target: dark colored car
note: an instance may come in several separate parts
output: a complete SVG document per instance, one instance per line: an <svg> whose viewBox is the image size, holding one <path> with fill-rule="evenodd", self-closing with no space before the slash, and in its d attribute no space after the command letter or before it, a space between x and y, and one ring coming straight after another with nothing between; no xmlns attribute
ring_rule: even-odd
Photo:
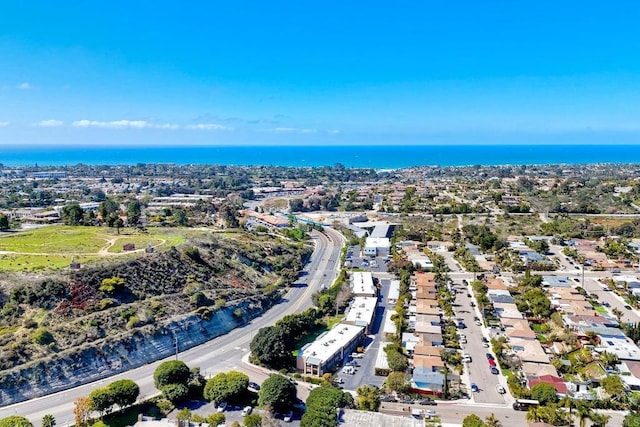
<svg viewBox="0 0 640 427"><path fill-rule="evenodd" d="M426 399L419 400L417 403L421 405L436 405L437 403L433 400L429 398L424 398Z"/></svg>
<svg viewBox="0 0 640 427"><path fill-rule="evenodd" d="M498 375L499 374L499 370L495 366L491 366L490 369L491 373L495 375Z"/></svg>
<svg viewBox="0 0 640 427"><path fill-rule="evenodd" d="M395 397L391 395L382 395L380 399L383 402L395 402L397 401Z"/></svg>
<svg viewBox="0 0 640 427"><path fill-rule="evenodd" d="M249 382L248 387L259 391L261 386L254 382Z"/></svg>
<svg viewBox="0 0 640 427"><path fill-rule="evenodd" d="M494 356L490 353L486 353L486 358L489 360L493 360L494 358Z"/></svg>
<svg viewBox="0 0 640 427"><path fill-rule="evenodd" d="M632 310L632 307L629 305L625 305L624 308L628 310Z"/></svg>

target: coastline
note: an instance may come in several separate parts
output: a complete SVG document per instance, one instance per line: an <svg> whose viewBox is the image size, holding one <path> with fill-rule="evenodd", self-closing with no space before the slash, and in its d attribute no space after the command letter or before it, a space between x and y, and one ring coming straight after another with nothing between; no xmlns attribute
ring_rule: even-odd
<svg viewBox="0 0 640 427"><path fill-rule="evenodd" d="M491 166L613 164L627 164L640 163L640 145L619 144L605 146L584 144L548 145L406 145L290 146L276 146L272 145L220 146L56 146L4 146L0 151L0 163L5 167L43 166L58 167L81 164L94 165L135 165L141 163L150 164L255 166L310 167L333 166L339 164L346 167L375 169L380 171L414 167Z"/></svg>

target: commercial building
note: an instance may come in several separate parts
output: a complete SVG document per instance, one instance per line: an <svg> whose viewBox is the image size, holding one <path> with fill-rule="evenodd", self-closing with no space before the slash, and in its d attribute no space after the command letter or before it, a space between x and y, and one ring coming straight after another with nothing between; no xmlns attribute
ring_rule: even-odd
<svg viewBox="0 0 640 427"><path fill-rule="evenodd" d="M325 333L321 335L313 342L306 345L298 351L297 362L297 369L304 374L321 376L325 373L330 371L344 360L346 356L353 352L361 343L365 334L365 328L361 326L349 325L341 323Z"/></svg>
<svg viewBox="0 0 640 427"><path fill-rule="evenodd" d="M351 290L354 296L372 297L377 295L377 289L374 284L373 277L371 272L352 272Z"/></svg>
<svg viewBox="0 0 640 427"><path fill-rule="evenodd" d="M351 305L344 321L347 324L365 327L367 333L370 333L370 329L373 323L375 315L377 303L377 297L355 297L353 302Z"/></svg>
<svg viewBox="0 0 640 427"><path fill-rule="evenodd" d="M368 237L365 242L364 250L363 251L364 255L369 256L375 257L376 256L385 257L389 256L390 250L390 240L387 238L382 238Z"/></svg>

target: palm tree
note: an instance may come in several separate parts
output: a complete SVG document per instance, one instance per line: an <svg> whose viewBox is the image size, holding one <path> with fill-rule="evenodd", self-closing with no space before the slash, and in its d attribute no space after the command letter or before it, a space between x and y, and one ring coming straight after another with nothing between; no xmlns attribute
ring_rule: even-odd
<svg viewBox="0 0 640 427"><path fill-rule="evenodd" d="M580 427L586 427L586 423L587 419L593 420L592 419L594 413L592 409L581 401L577 406L576 411L576 415L578 419Z"/></svg>
<svg viewBox="0 0 640 427"><path fill-rule="evenodd" d="M526 420L529 422L538 422L542 421L542 419L541 415L538 410L538 407L534 406L530 407L526 415Z"/></svg>
<svg viewBox="0 0 640 427"><path fill-rule="evenodd" d="M612 310L612 314L616 317L618 323L621 324L621 320L623 315L623 312L617 308L613 308Z"/></svg>
<svg viewBox="0 0 640 427"><path fill-rule="evenodd" d="M490 415L485 418L485 423L487 427L502 427L500 420L496 417L494 413L491 413Z"/></svg>
<svg viewBox="0 0 640 427"><path fill-rule="evenodd" d="M592 425L592 427L605 427L609 421L611 417L610 415L601 414L597 413L594 412L591 417Z"/></svg>

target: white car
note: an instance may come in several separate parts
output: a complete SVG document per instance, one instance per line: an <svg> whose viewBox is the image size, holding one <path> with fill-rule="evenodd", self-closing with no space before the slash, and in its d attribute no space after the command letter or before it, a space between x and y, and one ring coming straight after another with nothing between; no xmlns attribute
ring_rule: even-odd
<svg viewBox="0 0 640 427"><path fill-rule="evenodd" d="M226 402L222 402L217 406L216 411L219 413L224 412L227 407L227 403Z"/></svg>
<svg viewBox="0 0 640 427"><path fill-rule="evenodd" d="M293 413L290 409L284 416L283 420L286 422L292 422Z"/></svg>
<svg viewBox="0 0 640 427"><path fill-rule="evenodd" d="M253 406L246 406L242 411L242 416L245 416L251 414L253 408L251 407Z"/></svg>
<svg viewBox="0 0 640 427"><path fill-rule="evenodd" d="M502 385L498 384L496 386L496 391L501 394L505 394L506 392L505 388Z"/></svg>
<svg viewBox="0 0 640 427"><path fill-rule="evenodd" d="M424 411L424 414L429 417L432 417L437 416L437 412L434 410L428 409Z"/></svg>
<svg viewBox="0 0 640 427"><path fill-rule="evenodd" d="M481 326L482 324L483 323L479 320L476 320L475 323L477 326Z"/></svg>

